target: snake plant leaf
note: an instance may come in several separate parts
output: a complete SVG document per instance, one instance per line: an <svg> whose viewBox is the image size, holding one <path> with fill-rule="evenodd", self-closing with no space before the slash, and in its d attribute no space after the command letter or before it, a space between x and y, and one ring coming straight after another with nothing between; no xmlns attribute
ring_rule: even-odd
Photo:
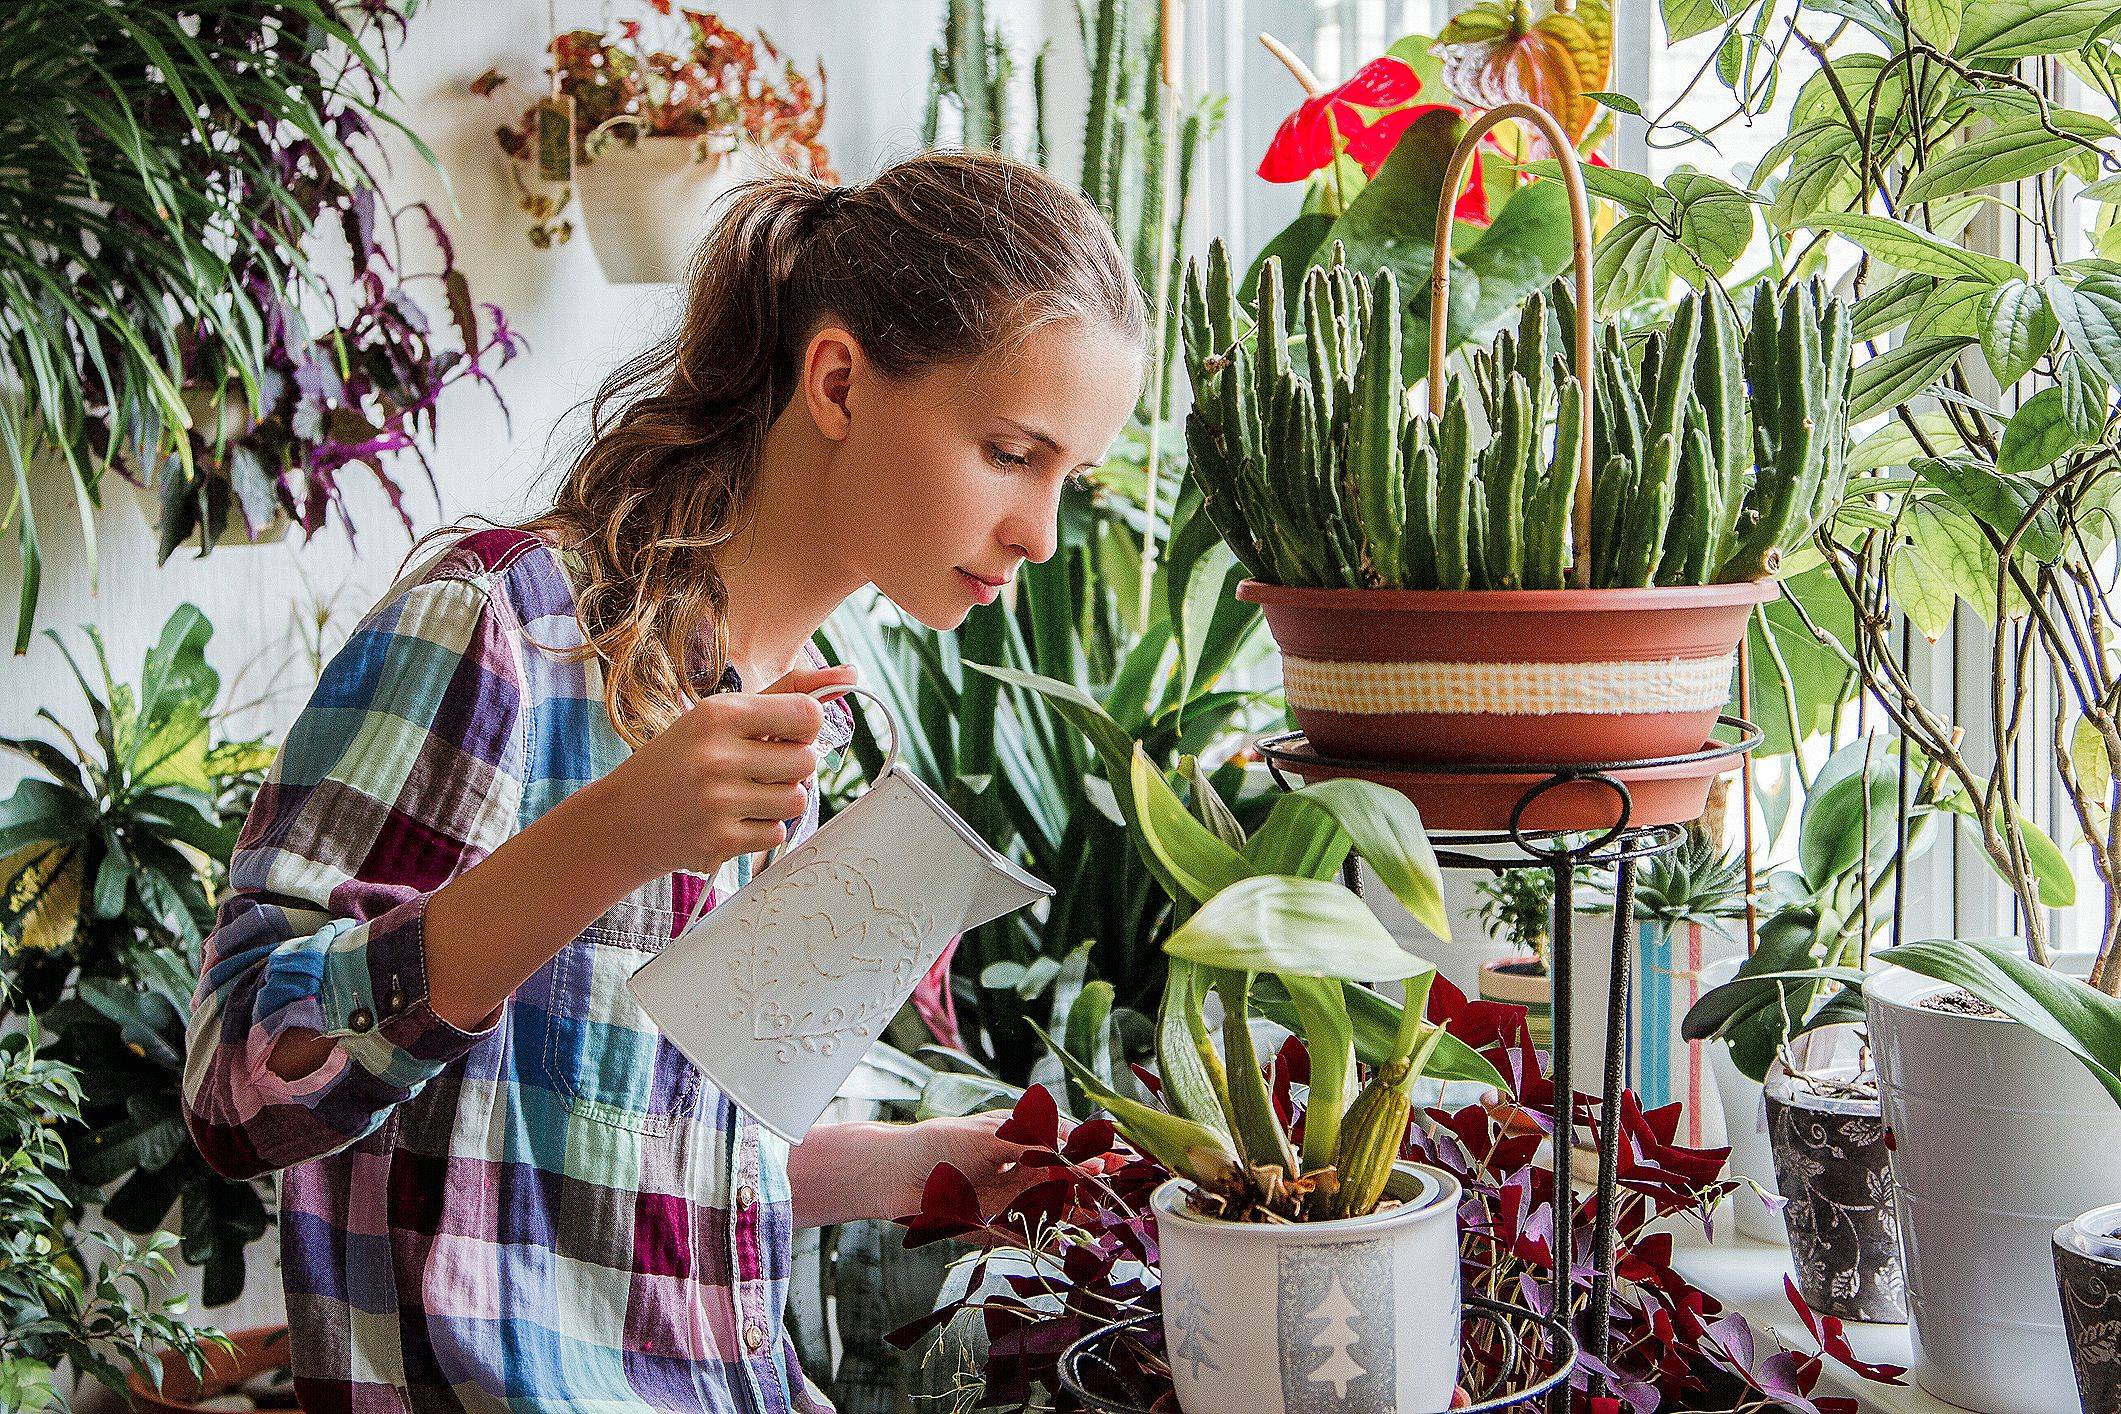
<svg viewBox="0 0 2121 1414"><path fill-rule="evenodd" d="M1241 879L1211 896L1164 944L1167 953L1208 967L1237 971L1295 974L1368 982L1396 980L1432 970L1429 964L1401 949L1359 897L1337 883L1280 875L1260 875Z"/></svg>
<svg viewBox="0 0 2121 1414"><path fill-rule="evenodd" d="M2121 1003L2090 986L1994 944L1963 940L1927 940L1881 951L1880 959L1959 987L2075 1055L2116 1102L2121 1105Z"/></svg>

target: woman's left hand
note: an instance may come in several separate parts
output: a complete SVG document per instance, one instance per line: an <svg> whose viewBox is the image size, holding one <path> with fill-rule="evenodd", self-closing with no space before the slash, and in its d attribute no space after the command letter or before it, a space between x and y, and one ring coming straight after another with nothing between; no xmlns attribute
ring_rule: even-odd
<svg viewBox="0 0 2121 1414"><path fill-rule="evenodd" d="M925 1182L938 1163L951 1163L973 1184L983 1214L991 1215L1007 1205L1020 1192L1049 1174L1045 1169L1012 1167L1027 1147L998 1137L995 1131L1011 1117L1006 1110L958 1117L940 1117L903 1126L897 1138L905 1163L902 1177L909 1185L907 1204L894 1216L903 1216L919 1211ZM1063 1120L1060 1137L1064 1141L1070 1126Z"/></svg>

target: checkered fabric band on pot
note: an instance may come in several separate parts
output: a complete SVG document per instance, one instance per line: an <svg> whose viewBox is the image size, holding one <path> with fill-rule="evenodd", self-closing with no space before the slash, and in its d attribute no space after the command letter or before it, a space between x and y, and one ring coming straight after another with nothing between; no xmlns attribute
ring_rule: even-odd
<svg viewBox="0 0 2121 1414"><path fill-rule="evenodd" d="M1720 709L1729 696L1733 654L1704 658L1606 662L1381 662L1318 660L1283 654L1284 691L1290 704L1301 709L1357 715L1608 715L1693 712Z"/></svg>

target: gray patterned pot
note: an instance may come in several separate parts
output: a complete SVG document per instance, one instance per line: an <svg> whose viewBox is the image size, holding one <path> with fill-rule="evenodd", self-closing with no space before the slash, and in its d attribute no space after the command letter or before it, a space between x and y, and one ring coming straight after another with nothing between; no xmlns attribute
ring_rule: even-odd
<svg viewBox="0 0 2121 1414"><path fill-rule="evenodd" d="M2084 1414L2114 1414L2121 1409L2121 1203L2095 1209L2055 1229L2053 1243L2057 1279L2068 1340Z"/></svg>
<svg viewBox="0 0 2121 1414"><path fill-rule="evenodd" d="M1818 1094L1777 1066L1768 1077L1765 1096L1770 1136L1798 1289L1812 1309L1846 1319L1898 1323L1908 1320L1892 1173L1879 1099Z"/></svg>

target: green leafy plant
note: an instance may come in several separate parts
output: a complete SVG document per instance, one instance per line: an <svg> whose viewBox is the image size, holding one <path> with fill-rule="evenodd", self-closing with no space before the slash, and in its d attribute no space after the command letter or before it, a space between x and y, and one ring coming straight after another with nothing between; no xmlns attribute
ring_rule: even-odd
<svg viewBox="0 0 2121 1414"><path fill-rule="evenodd" d="M1643 864L1634 889L1637 917L1669 928L1700 924L1728 934L1728 921L1745 915L1745 874L1739 856L1728 852L1697 823L1689 827L1677 848L1652 857Z"/></svg>
<svg viewBox="0 0 2121 1414"><path fill-rule="evenodd" d="M1548 969L1554 890L1553 874L1545 869L1507 869L1477 883L1476 890L1482 897L1478 912L1491 937L1497 937L1536 962L1536 971L1543 975Z"/></svg>
<svg viewBox="0 0 2121 1414"><path fill-rule="evenodd" d="M143 1244L78 1230L81 1207L62 1133L80 1122L81 1076L75 1069L40 1052L42 1033L33 1014L17 1014L18 1025L0 1037L0 1409L33 1411L71 1407L60 1375L83 1374L122 1394L129 1371L160 1383L159 1351L177 1351L194 1373L203 1371L208 1348L222 1339L216 1331L195 1328L184 1321L185 1297L152 1298L150 1284L173 1275L168 1253L177 1239L158 1233ZM0 978L0 1010L14 1000Z"/></svg>
<svg viewBox="0 0 2121 1414"><path fill-rule="evenodd" d="M1351 852L1358 854L1418 920L1448 938L1438 866L1415 808L1400 794L1364 780L1329 780L1283 795L1250 833L1194 770L1188 803L1117 720L1069 684L991 669L995 676L1042 695L1060 717L1088 738L1111 778L1128 782L1120 803L1129 839L1176 908L1177 925L1163 944L1169 967L1155 1032L1163 1110L1123 1094L1069 1046L1047 1039L1073 1079L1144 1152L1195 1182L1223 1217L1264 1220L1356 1216L1374 1209L1404 1136L1414 1084L1424 1075L1503 1085L1491 1064L1422 1015L1432 968L1399 947L1359 897L1335 879ZM1276 1119L1249 1027L1254 1010L1304 1036L1310 1060L1310 1102L1299 1146ZM1219 1047L1210 1032L1203 1003L1212 990L1224 1011ZM1349 983L1404 982L1403 1004Z"/></svg>
<svg viewBox="0 0 2121 1414"><path fill-rule="evenodd" d="M1226 247L1212 245L1205 270L1189 267L1182 317L1197 403L1187 422L1190 457L1216 522L1254 576L1279 585L1339 588L1556 589L1569 583L1580 439L1593 439L1592 586L1599 587L1724 583L1766 575L1838 497L1843 472L1840 411L1847 366L1848 310L1814 285L1760 290L1743 325L1720 290L1682 299L1669 324L1628 339L1608 325L1598 355L1590 409L1562 351L1574 324L1566 292L1530 297L1515 328L1472 354L1468 371L1450 370L1440 419L1407 407L1397 276L1388 267L1365 279L1340 260L1305 275L1299 315L1284 314L1278 263L1260 280L1256 319L1243 328Z"/></svg>
<svg viewBox="0 0 2121 1414"><path fill-rule="evenodd" d="M27 648L43 572L31 486L42 452L64 466L93 564L100 477L116 456L150 468L173 456L185 485L195 480L184 387L234 388L254 412L265 399L271 328L257 292L288 296L308 279L309 263L287 230L308 227L303 181L329 173L350 191L368 185L347 136L375 125L398 129L427 161L433 155L381 106L387 90L376 28L402 19L382 5L348 8L315 0L207 0L178 7L26 5L0 14L0 72L37 75L0 95L0 227L0 377L13 391L0 402L0 460L13 482L0 526L15 525L23 552L15 647ZM280 160L294 132L308 151L306 176Z"/></svg>
<svg viewBox="0 0 2121 1414"><path fill-rule="evenodd" d="M270 1227L262 1187L223 1179L209 1169L185 1132L181 1096L186 1024L202 941L238 826L272 753L258 742L212 740L219 679L204 657L212 628L198 610L186 604L174 613L142 664L137 686L116 681L98 634L87 631L100 681L92 681L64 642L52 634L82 694L94 731L83 741L48 708L39 714L51 737L0 739L37 768L0 807L0 933L8 976L25 1005L44 1016L52 1054L82 1071L82 1113L71 1145L73 1180L101 1195L103 1215L128 1232L153 1233L181 1203L183 1260L202 1269L207 1305L233 1300L244 1287L244 1250Z"/></svg>

